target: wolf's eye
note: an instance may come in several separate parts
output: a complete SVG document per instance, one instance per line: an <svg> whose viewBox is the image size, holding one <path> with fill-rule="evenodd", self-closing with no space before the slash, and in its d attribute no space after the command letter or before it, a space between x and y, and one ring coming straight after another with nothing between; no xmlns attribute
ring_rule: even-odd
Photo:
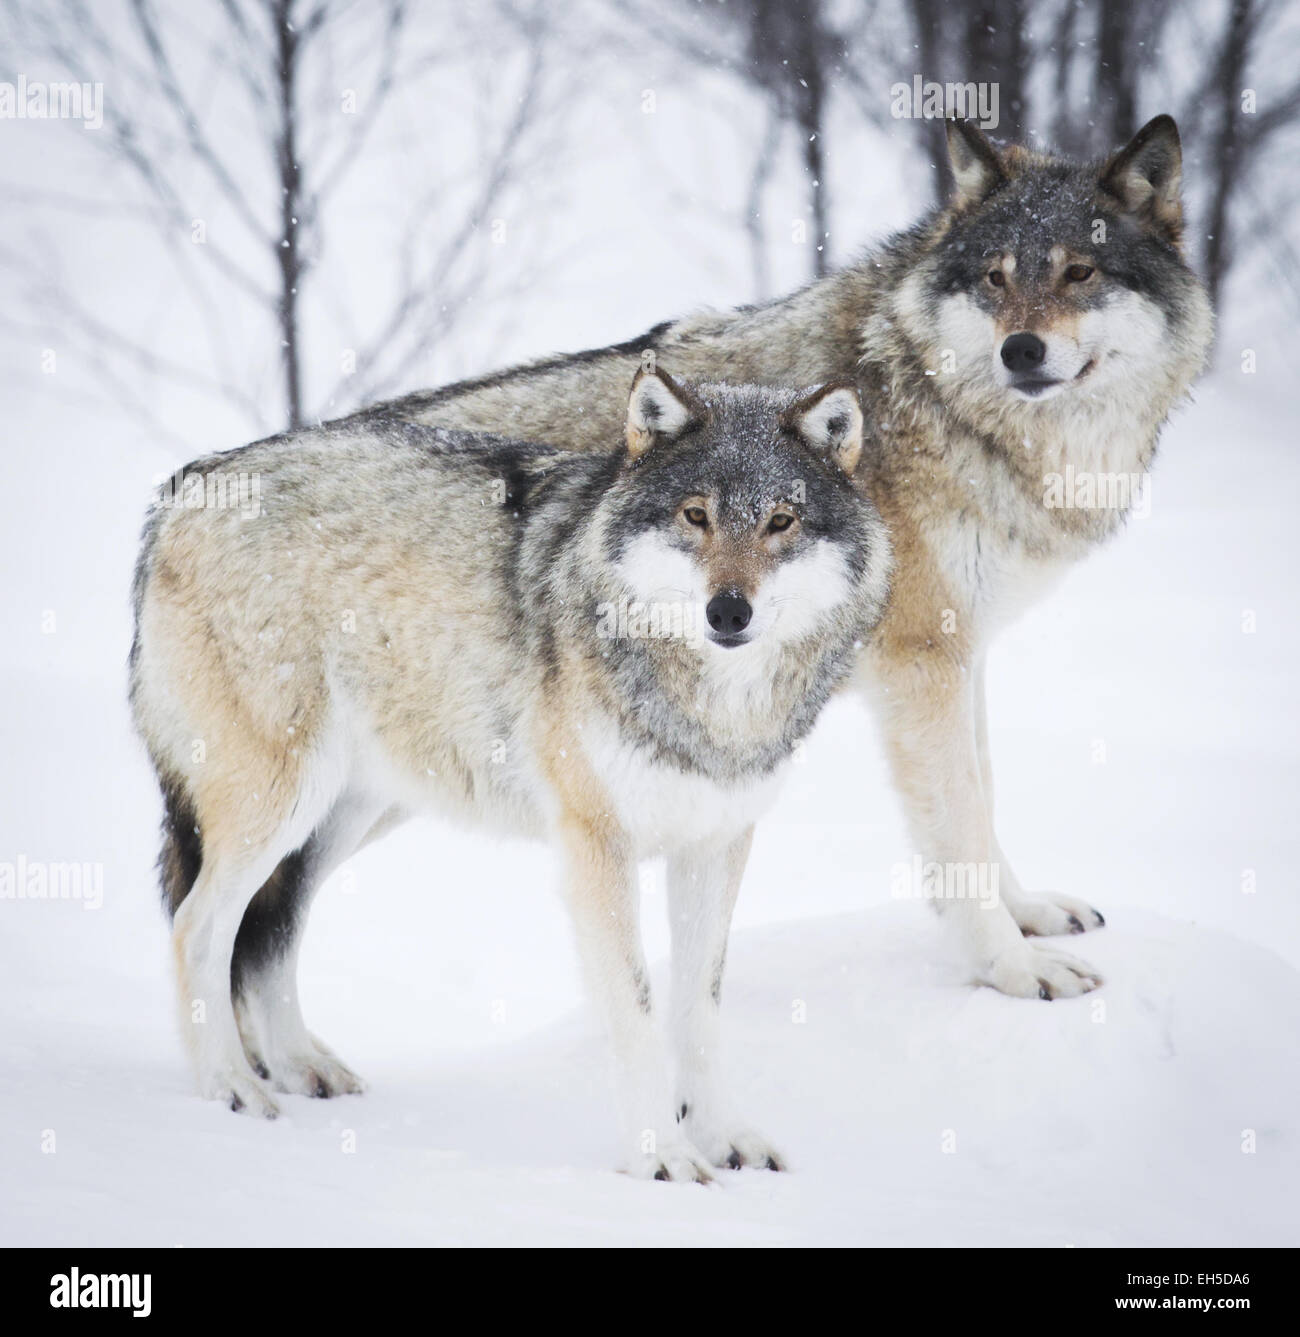
<svg viewBox="0 0 1300 1337"><path fill-rule="evenodd" d="M683 514L685 518L691 525L703 528L707 527L708 521L707 513L703 508L696 506L689 506L684 509Z"/></svg>
<svg viewBox="0 0 1300 1337"><path fill-rule="evenodd" d="M1068 266L1065 270L1065 278L1071 282L1084 282L1094 274L1094 268L1084 264L1075 263Z"/></svg>
<svg viewBox="0 0 1300 1337"><path fill-rule="evenodd" d="M781 512L773 515L769 522L768 528L770 532L780 532L789 529L795 520L793 514Z"/></svg>
<svg viewBox="0 0 1300 1337"><path fill-rule="evenodd" d="M1006 282L1004 273L1000 270L990 270L987 276L988 281L993 287L1000 288L1004 287Z"/></svg>

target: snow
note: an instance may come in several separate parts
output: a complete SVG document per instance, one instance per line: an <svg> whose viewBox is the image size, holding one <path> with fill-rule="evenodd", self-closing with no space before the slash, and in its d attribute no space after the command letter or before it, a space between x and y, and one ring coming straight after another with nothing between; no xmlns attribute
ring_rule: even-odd
<svg viewBox="0 0 1300 1337"><path fill-rule="evenodd" d="M1099 994L1046 1006L972 987L940 924L922 904L889 900L891 866L911 856L870 723L852 700L830 710L758 841L739 907L724 998L728 1062L744 1112L791 1159L791 1173L730 1172L716 1188L635 1182L614 1172L614 1120L598 1020L584 1007L550 854L432 822L411 826L363 854L326 886L313 913L301 970L308 1023L372 1084L368 1095L321 1102L286 1096L278 1123L242 1119L194 1097L172 1015L167 939L152 872L159 802L123 703L129 573L151 460L129 470L76 435L50 430L41 449L5 458L7 491L31 507L1 538L4 614L0 860L89 860L103 865L104 904L0 900L0 1244L1292 1244L1296 1242L1300 920L1297 868L1296 531L1287 508L1300 480L1285 389L1224 366L1167 434L1152 488L1152 511L1004 636L990 663L991 717L1000 833L1024 880L1088 897L1108 916L1105 930L1064 943L1107 975ZM661 984L667 940L659 875L645 878L646 940Z"/></svg>

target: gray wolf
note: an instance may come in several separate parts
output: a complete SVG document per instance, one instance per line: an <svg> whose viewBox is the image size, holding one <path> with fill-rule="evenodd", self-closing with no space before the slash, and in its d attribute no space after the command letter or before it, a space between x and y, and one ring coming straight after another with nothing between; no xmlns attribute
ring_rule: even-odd
<svg viewBox="0 0 1300 1337"><path fill-rule="evenodd" d="M831 385L806 393L679 384L663 372L639 370L607 452L574 453L500 437L448 432L377 415L274 438L187 467L186 476L231 470L260 479L260 512L154 505L135 577L136 635L131 660L132 708L165 794L163 889L171 914L181 1017L204 1095L271 1118L274 1090L324 1096L362 1089L354 1074L306 1029L296 998L297 940L313 891L335 866L404 817L431 808L493 828L551 840L559 851L584 974L613 1034L625 1158L636 1175L704 1181L714 1165L781 1167L779 1154L733 1110L717 1072L717 1030L727 930L756 819L772 798L784 767L880 614L887 594L890 545L877 513L849 481L862 450L862 416L855 388ZM637 925L636 860L666 857L673 946L674 1078L657 1027Z"/></svg>
<svg viewBox="0 0 1300 1337"><path fill-rule="evenodd" d="M1182 254L1181 151L1175 122L1160 115L1106 160L1083 164L1017 147L998 148L971 124L948 122L948 150L956 186L950 202L858 263L770 304L667 322L624 344L552 358L381 406L414 421L535 436L575 449L603 450L612 426L611 393L647 349L691 377L787 386L849 379L857 383L871 425L856 482L875 501L891 532L897 563L889 609L860 659L855 685L877 714L915 845L934 866L993 869L997 900L936 900L966 946L975 978L1013 996L1052 999L1090 991L1099 974L1069 954L1026 938L1096 929L1104 918L1083 898L1025 892L994 836L992 775L985 707L985 660L996 632L1054 584L1068 567L1117 532L1154 456L1161 427L1203 366L1213 329L1208 299ZM1089 482L1062 505L1060 480ZM591 412L573 415L574 396L590 396Z"/></svg>

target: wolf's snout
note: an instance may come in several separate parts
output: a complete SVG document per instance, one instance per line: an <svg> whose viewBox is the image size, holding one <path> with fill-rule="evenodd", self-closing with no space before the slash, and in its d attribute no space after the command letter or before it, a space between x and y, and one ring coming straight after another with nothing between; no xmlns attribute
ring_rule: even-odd
<svg viewBox="0 0 1300 1337"><path fill-rule="evenodd" d="M706 616L709 624L713 631L722 636L734 636L745 630L752 617L752 607L743 596L733 593L720 593L710 600L706 609Z"/></svg>
<svg viewBox="0 0 1300 1337"><path fill-rule="evenodd" d="M1019 332L1008 337L1002 345L1000 351L1001 359L1006 368L1013 373L1032 372L1039 368L1046 358L1046 344L1037 336L1028 332Z"/></svg>

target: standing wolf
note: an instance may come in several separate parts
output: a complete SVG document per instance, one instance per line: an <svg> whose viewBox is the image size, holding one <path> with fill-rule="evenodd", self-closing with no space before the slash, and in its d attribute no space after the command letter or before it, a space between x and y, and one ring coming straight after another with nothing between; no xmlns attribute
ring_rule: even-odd
<svg viewBox="0 0 1300 1337"><path fill-rule="evenodd" d="M992 636L1076 561L1120 528L1134 483L1144 481L1162 424L1204 364L1213 325L1207 297L1182 256L1181 153L1175 122L1161 115L1105 162L1082 165L1013 147L1000 152L972 126L950 121L947 142L956 185L951 203L858 264L766 306L669 322L626 344L555 358L381 406L416 421L534 436L587 450L605 449L612 423L611 392L648 348L694 377L790 386L854 378L874 423L857 478L890 527L897 563L890 609L862 658L856 682L879 716L914 839L928 860L952 869L998 869L1001 905L960 897L940 906L958 925L979 978L1009 995L1050 999L1089 991L1099 979L1087 965L1023 936L1081 932L1105 922L1087 902L1063 895L1026 893L1017 882L992 830L993 791L985 712L984 663Z"/></svg>
<svg viewBox="0 0 1300 1337"><path fill-rule="evenodd" d="M325 1096L361 1089L352 1073L304 1029L295 982L298 935L312 892L330 870L395 820L431 807L555 842L562 853L583 971L613 1030L626 1154L634 1172L665 1179L708 1179L710 1165L781 1165L775 1152L732 1111L716 1071L716 1027L728 927L756 816L885 603L890 547L877 513L849 482L863 446L857 391L833 386L810 392L680 386L663 373L636 375L619 449L586 455L374 417L273 439L187 467L187 476L236 469L260 479L261 514L155 506L137 571L131 702L166 796L163 886L171 913L182 1016L204 1094L270 1117L276 1110L262 1078L280 1090ZM666 855L672 935L675 1085L657 1035L637 925L635 860Z"/></svg>

